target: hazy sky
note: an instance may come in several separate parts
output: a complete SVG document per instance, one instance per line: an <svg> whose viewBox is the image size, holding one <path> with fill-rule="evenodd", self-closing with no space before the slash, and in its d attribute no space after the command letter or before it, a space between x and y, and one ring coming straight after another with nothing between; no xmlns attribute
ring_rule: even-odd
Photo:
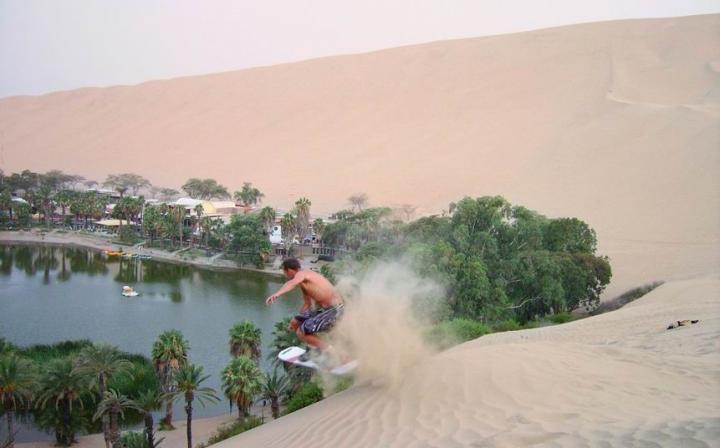
<svg viewBox="0 0 720 448"><path fill-rule="evenodd" d="M22 94L36 94L79 87L137 83L147 80L232 70L299 60L328 55L359 52L429 41L512 32L566 24L627 18L676 16L720 12L720 0L434 0L357 0L278 1L270 0L206 0L200 1L156 0L0 0L0 97Z"/></svg>

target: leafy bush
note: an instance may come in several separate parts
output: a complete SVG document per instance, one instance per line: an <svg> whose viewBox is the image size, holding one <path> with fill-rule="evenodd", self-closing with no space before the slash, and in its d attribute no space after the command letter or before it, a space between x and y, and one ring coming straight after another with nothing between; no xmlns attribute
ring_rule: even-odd
<svg viewBox="0 0 720 448"><path fill-rule="evenodd" d="M435 325L426 333L426 339L432 344L437 346L442 349L470 340L475 339L484 335L493 332L489 327L479 322L468 319L454 319L452 320L443 322Z"/></svg>
<svg viewBox="0 0 720 448"><path fill-rule="evenodd" d="M144 433L138 432L128 432L121 435L120 445L124 448L148 448L148 445L146 437Z"/></svg>
<svg viewBox="0 0 720 448"><path fill-rule="evenodd" d="M216 432L208 441L207 444L200 444L198 448L203 448L220 442L224 440L261 425L263 422L258 417L249 417L241 421L236 421L229 425L221 426Z"/></svg>
<svg viewBox="0 0 720 448"><path fill-rule="evenodd" d="M552 322L558 324L566 323L571 321L573 320L573 316L569 313L565 312L561 313L559 313L549 316L548 319Z"/></svg>
<svg viewBox="0 0 720 448"><path fill-rule="evenodd" d="M515 331L519 330L523 328L518 322L513 319L507 319L509 320L502 321L492 325L493 332L500 332Z"/></svg>
<svg viewBox="0 0 720 448"><path fill-rule="evenodd" d="M283 415L285 415L317 402L323 399L323 389L317 384L311 381L306 383L288 400L286 409Z"/></svg>
<svg viewBox="0 0 720 448"><path fill-rule="evenodd" d="M124 243L133 244L139 241L136 231L132 227L131 225L125 225L120 228L118 234L119 240Z"/></svg>

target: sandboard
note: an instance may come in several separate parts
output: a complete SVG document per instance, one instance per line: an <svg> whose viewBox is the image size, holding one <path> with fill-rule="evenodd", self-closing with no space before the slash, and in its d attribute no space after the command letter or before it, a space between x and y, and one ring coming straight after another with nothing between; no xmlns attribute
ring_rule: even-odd
<svg viewBox="0 0 720 448"><path fill-rule="evenodd" d="M304 348L293 346L283 350L278 354L278 358L282 361L309 368L321 371L326 371L335 375L345 375L350 373L356 369L359 364L357 360L353 360L341 365L335 367L331 369L324 368L314 361L312 360L303 361L299 359L306 351Z"/></svg>

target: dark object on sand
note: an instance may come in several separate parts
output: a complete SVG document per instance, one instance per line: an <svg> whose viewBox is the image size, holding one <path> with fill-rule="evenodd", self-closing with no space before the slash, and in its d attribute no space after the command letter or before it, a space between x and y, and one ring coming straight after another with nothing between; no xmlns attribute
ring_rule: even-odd
<svg viewBox="0 0 720 448"><path fill-rule="evenodd" d="M698 320L681 320L683 321L678 321L668 326L667 329L668 330L679 327L698 323L700 321Z"/></svg>
<svg viewBox="0 0 720 448"><path fill-rule="evenodd" d="M316 263L319 261L334 262L335 258L334 256L330 255L319 255L316 260L311 260L311 263Z"/></svg>

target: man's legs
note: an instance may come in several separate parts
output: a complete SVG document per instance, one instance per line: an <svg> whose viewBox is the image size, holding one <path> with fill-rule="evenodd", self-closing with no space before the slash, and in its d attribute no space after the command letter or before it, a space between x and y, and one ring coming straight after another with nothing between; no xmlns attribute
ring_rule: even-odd
<svg viewBox="0 0 720 448"><path fill-rule="evenodd" d="M326 351L329 345L320 338L314 334L306 334L302 331L302 327L299 327L296 332L298 338L310 346L318 349L322 351Z"/></svg>

